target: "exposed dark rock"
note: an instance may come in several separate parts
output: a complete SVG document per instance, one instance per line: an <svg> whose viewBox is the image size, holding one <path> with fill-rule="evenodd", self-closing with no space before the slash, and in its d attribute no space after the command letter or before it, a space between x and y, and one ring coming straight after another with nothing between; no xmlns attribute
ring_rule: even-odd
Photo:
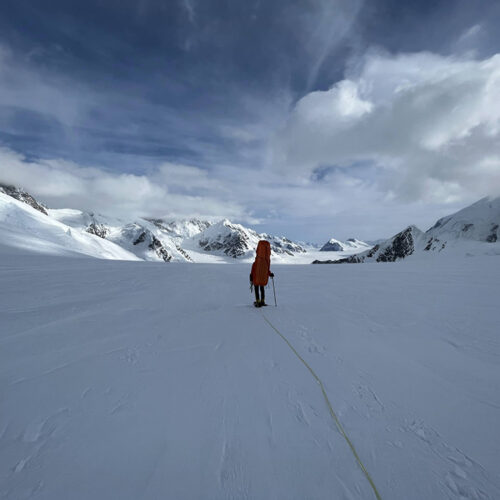
<svg viewBox="0 0 500 500"><path fill-rule="evenodd" d="M402 259L412 254L415 250L415 244L413 236L413 231L417 229L410 226L387 242L386 244L376 245L370 250L338 260L318 261L312 263L329 263L333 264L356 263L362 263L369 259L373 259L377 262L393 262L399 259Z"/></svg>
<svg viewBox="0 0 500 500"><path fill-rule="evenodd" d="M288 239L284 237L280 238L267 235L263 235L264 239L270 241L272 251L278 254L282 253L286 253L288 255L292 255L295 253L305 253L306 251L304 248Z"/></svg>
<svg viewBox="0 0 500 500"><path fill-rule="evenodd" d="M101 238L105 239L107 235L108 233L109 235L109 229L103 224L101 224L94 222L87 227L86 232L93 234Z"/></svg>
<svg viewBox="0 0 500 500"><path fill-rule="evenodd" d="M150 235L152 236L152 240L150 244L147 246L152 250L154 250L156 254L166 262L169 262L172 258L172 257L164 247L160 240L158 240L154 235Z"/></svg>
<svg viewBox="0 0 500 500"><path fill-rule="evenodd" d="M340 243L338 242L333 242L329 241L323 245L320 249L320 251L327 252L331 252L329 251L336 252L343 251L344 249Z"/></svg>
<svg viewBox="0 0 500 500"><path fill-rule="evenodd" d="M31 195L25 191L16 187L2 184L0 184L0 191L7 195L8 195L17 200L25 203L43 214L48 215L47 209L44 205L40 203Z"/></svg>
<svg viewBox="0 0 500 500"><path fill-rule="evenodd" d="M242 226L238 224L233 224L228 221L213 225L208 233L202 233L198 242L199 246L206 251L220 251L229 256L235 258L242 256L254 248L256 240L264 239L270 242L272 253L292 255L295 253L306 252L301 246L284 237L275 237L264 233L259 234L252 230L246 229ZM217 232L220 227L220 233Z"/></svg>
<svg viewBox="0 0 500 500"><path fill-rule="evenodd" d="M244 232L235 231L223 236L221 236L215 240L201 239L198 244L206 251L218 251L222 250L225 254L234 258L244 255L249 248L249 239Z"/></svg>
<svg viewBox="0 0 500 500"><path fill-rule="evenodd" d="M376 259L377 262L393 262L399 259L405 258L407 256L412 254L415 250L411 227L407 229L397 235L394 239L391 246L387 247Z"/></svg>
<svg viewBox="0 0 500 500"><path fill-rule="evenodd" d="M379 249L380 247L380 245L376 244L378 245L376 245L366 253L366 257L370 258L374 256Z"/></svg>
<svg viewBox="0 0 500 500"><path fill-rule="evenodd" d="M178 245L176 245L176 248L179 253L188 261L190 262L194 262L192 258L189 255L183 248Z"/></svg>
<svg viewBox="0 0 500 500"><path fill-rule="evenodd" d="M137 245L145 241L146 237L146 233L144 230L139 236L133 243L135 245Z"/></svg>
<svg viewBox="0 0 500 500"><path fill-rule="evenodd" d="M487 236L486 241L492 243L496 242L498 240L498 236L497 231L499 227L499 225L497 224L492 224L492 226L491 233Z"/></svg>
<svg viewBox="0 0 500 500"><path fill-rule="evenodd" d="M283 254L292 255L295 253L305 253L306 251L303 247L296 243L285 237L278 237L274 236L264 233L260 234L253 232L254 235L259 237L260 239L264 239L270 242L272 252L279 254Z"/></svg>
<svg viewBox="0 0 500 500"><path fill-rule="evenodd" d="M356 260L353 255L350 257L337 260L324 260L326 261L320 260L315 260L311 263L313 264L333 264L354 263L361 263L364 261L362 260Z"/></svg>

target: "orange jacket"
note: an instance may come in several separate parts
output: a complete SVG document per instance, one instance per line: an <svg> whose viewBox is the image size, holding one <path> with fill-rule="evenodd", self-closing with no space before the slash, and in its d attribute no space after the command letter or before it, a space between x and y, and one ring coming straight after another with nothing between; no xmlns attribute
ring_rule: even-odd
<svg viewBox="0 0 500 500"><path fill-rule="evenodd" d="M255 260L252 266L251 273L251 277L252 283L256 286L266 286L268 282L268 279L271 274L270 269L270 260L271 250L270 243L264 240L260 240L258 244L256 253L257 253Z"/></svg>

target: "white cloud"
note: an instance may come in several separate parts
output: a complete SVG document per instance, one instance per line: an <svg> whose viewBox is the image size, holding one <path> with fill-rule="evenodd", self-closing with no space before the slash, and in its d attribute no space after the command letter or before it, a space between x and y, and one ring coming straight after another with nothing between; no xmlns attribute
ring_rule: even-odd
<svg viewBox="0 0 500 500"><path fill-rule="evenodd" d="M244 209L232 199L225 198L220 196L221 187L217 181L211 179L208 173L195 167L169 164L162 164L149 175L117 174L97 168L80 166L74 163L61 160L47 160L29 161L21 155L3 147L0 151L0 182L23 187L53 208L73 208L90 210L120 217L148 216L169 217L186 217L195 216L216 218L229 217L245 219L246 215ZM188 189L179 193L179 188L184 186Z"/></svg>
<svg viewBox="0 0 500 500"><path fill-rule="evenodd" d="M427 53L393 55L369 54L357 72L350 75L327 91L308 94L297 103L285 127L274 140L275 164L280 171L292 176L307 176L320 166L333 165L347 168L360 161L371 162L378 167L377 186L386 196L407 201L441 202L473 199L483 195L500 193L500 147L499 143L500 123L500 53L486 60L470 60L445 57Z"/></svg>
<svg viewBox="0 0 500 500"><path fill-rule="evenodd" d="M486 34L485 30L481 24L475 24L464 31L458 38L453 45L453 51L457 53L461 53L474 55L477 49L481 44L481 40Z"/></svg>

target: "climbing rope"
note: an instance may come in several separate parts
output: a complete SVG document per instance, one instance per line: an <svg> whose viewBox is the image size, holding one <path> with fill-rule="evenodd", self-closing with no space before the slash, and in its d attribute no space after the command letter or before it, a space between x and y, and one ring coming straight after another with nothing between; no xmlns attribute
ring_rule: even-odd
<svg viewBox="0 0 500 500"><path fill-rule="evenodd" d="M323 395L325 401L329 410L329 412L339 431L349 446L358 464L366 477L372 488L377 500L381 500L381 497L369 473L363 464L353 444L345 431L330 402L323 384L321 380L311 367L297 351L284 335L272 324L266 316L262 313L263 318L268 324L286 343L296 356L304 365L309 371L319 386Z"/></svg>

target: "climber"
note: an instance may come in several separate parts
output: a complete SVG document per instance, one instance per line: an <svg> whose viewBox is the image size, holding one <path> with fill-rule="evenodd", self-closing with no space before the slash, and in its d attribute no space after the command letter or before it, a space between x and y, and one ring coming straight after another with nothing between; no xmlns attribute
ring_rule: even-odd
<svg viewBox="0 0 500 500"><path fill-rule="evenodd" d="M271 250L270 243L265 240L261 240L258 244L256 252L256 257L251 269L250 278L250 282L255 288L255 296L256 300L254 303L255 307L259 307L266 306L265 299L265 292L264 287L267 285L269 277L274 277L274 274L270 270L270 262Z"/></svg>

